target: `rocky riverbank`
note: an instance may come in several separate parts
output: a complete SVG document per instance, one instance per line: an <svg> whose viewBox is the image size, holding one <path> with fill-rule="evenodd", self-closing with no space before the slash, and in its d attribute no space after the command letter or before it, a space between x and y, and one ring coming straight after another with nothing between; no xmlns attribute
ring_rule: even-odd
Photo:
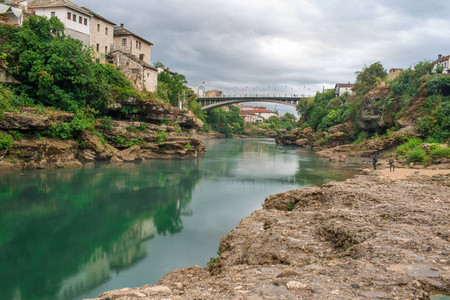
<svg viewBox="0 0 450 300"><path fill-rule="evenodd" d="M209 267L202 268L197 266L171 271L156 284L107 292L99 296L96 300L117 299L273 299L428 299L432 293L450 293L450 219L448 215L450 207L450 174L431 177L423 176L416 170L414 175L402 180L394 180L377 171L342 182L329 182L320 187L306 188L270 196L265 201L262 208L246 218L220 242L218 257L210 260Z"/></svg>
<svg viewBox="0 0 450 300"><path fill-rule="evenodd" d="M0 121L0 133L13 136L14 140L10 147L3 147L0 151L0 169L22 170L81 167L86 163L101 160L115 163L139 161L150 159L180 159L196 157L206 152L206 148L201 140L197 137L196 133L204 125L189 110L178 110L167 104L160 102L142 101L134 99L130 99L122 103L115 103L109 106L109 114L115 118L96 120L95 131L80 130L74 139L61 139L48 138L48 131L67 130L74 118L74 114L57 111L23 107L18 111L4 112Z"/></svg>

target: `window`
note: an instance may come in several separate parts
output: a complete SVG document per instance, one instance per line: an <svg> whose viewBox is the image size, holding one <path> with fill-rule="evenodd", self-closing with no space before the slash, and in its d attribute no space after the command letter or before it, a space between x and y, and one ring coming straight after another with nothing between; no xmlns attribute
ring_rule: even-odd
<svg viewBox="0 0 450 300"><path fill-rule="evenodd" d="M82 24L83 19L80 15L79 18L79 23Z"/></svg>
<svg viewBox="0 0 450 300"><path fill-rule="evenodd" d="M84 25L87 26L87 20L88 19L84 18Z"/></svg>
<svg viewBox="0 0 450 300"><path fill-rule="evenodd" d="M108 35L108 29L109 28L105 27L105 35Z"/></svg>
<svg viewBox="0 0 450 300"><path fill-rule="evenodd" d="M53 10L51 13L51 17L55 17L56 15L56 14Z"/></svg>
<svg viewBox="0 0 450 300"><path fill-rule="evenodd" d="M72 19L75 23L77 18L76 14L74 14L72 15L73 19Z"/></svg>
<svg viewBox="0 0 450 300"><path fill-rule="evenodd" d="M69 11L67 14L67 19L70 20L71 20L72 15L71 14Z"/></svg>
<svg viewBox="0 0 450 300"><path fill-rule="evenodd" d="M141 60L144 60L144 54L140 54L139 57Z"/></svg>
<svg viewBox="0 0 450 300"><path fill-rule="evenodd" d="M97 32L100 32L100 24L97 24Z"/></svg>
<svg viewBox="0 0 450 300"><path fill-rule="evenodd" d="M127 44L127 39L126 38L122 38L122 46L126 46Z"/></svg>
<svg viewBox="0 0 450 300"><path fill-rule="evenodd" d="M136 49L140 49L138 47L139 42L137 40L136 42Z"/></svg>
<svg viewBox="0 0 450 300"><path fill-rule="evenodd" d="M109 53L108 52L108 48L109 47L105 46L105 54Z"/></svg>
<svg viewBox="0 0 450 300"><path fill-rule="evenodd" d="M96 47L96 51L99 52L99 48L100 46L97 42Z"/></svg>
<svg viewBox="0 0 450 300"><path fill-rule="evenodd" d="M139 74L139 69L131 69L131 73L134 74Z"/></svg>

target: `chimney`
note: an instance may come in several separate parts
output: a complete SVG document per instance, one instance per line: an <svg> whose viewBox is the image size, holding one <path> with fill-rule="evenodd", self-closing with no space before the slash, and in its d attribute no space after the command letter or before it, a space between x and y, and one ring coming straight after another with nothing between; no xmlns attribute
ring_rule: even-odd
<svg viewBox="0 0 450 300"><path fill-rule="evenodd" d="M438 59L441 59L442 58L442 54L438 54Z"/></svg>
<svg viewBox="0 0 450 300"><path fill-rule="evenodd" d="M121 22L120 27L122 27L123 29L124 25L123 22L122 24Z"/></svg>

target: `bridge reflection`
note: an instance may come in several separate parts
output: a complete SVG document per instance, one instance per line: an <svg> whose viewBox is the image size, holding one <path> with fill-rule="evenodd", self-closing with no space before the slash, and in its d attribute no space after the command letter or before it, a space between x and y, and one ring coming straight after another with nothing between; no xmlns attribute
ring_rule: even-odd
<svg viewBox="0 0 450 300"><path fill-rule="evenodd" d="M267 102L286 105L296 107L298 103L303 97L291 96L267 96L255 95L233 96L225 96L227 95L219 97L198 97L197 101L202 108L203 111L208 111L219 107L237 103L248 102Z"/></svg>

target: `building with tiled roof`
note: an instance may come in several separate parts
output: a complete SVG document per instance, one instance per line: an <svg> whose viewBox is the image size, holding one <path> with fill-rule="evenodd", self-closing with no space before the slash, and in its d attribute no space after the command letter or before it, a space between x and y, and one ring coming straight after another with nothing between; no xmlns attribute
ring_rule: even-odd
<svg viewBox="0 0 450 300"><path fill-rule="evenodd" d="M353 95L354 93L354 84L348 83L336 83L334 91L334 96L337 97L344 95L346 93L350 94L348 95Z"/></svg>
<svg viewBox="0 0 450 300"><path fill-rule="evenodd" d="M120 69L121 73L125 75L133 84L136 90L141 91L146 91L155 92L157 88L157 81L158 73L157 69L135 56L129 53L125 52L121 50L115 50L108 55L108 61L116 65Z"/></svg>
<svg viewBox="0 0 450 300"><path fill-rule="evenodd" d="M90 28L90 44L95 51L95 57L96 61L101 62L106 62L106 57L110 52L114 50L114 29L115 23L92 11L85 7L81 7L92 15L91 19Z"/></svg>
<svg viewBox="0 0 450 300"><path fill-rule="evenodd" d="M114 41L115 49L134 55L149 64L150 64L151 50L152 43L146 40L132 32L126 29L123 24L119 26L114 27Z"/></svg>
<svg viewBox="0 0 450 300"><path fill-rule="evenodd" d="M241 116L243 116L245 120L245 116L248 115L255 115L263 119L267 119L273 116L278 116L277 113L275 113L271 111L266 109L262 109L258 108L258 109L249 110L245 110L241 111Z"/></svg>
<svg viewBox="0 0 450 300"><path fill-rule="evenodd" d="M447 74L450 73L450 55L446 56L441 55L443 54L438 54L438 59L433 62L434 66L433 67L433 72L437 72L438 70L438 68L442 68L442 72L438 72Z"/></svg>
<svg viewBox="0 0 450 300"><path fill-rule="evenodd" d="M90 45L90 25L92 14L87 10L78 6L70 1L66 0L33 0L35 1L28 0L28 12L34 14L49 17L56 17L65 25L65 34L70 36L83 42L84 45Z"/></svg>

